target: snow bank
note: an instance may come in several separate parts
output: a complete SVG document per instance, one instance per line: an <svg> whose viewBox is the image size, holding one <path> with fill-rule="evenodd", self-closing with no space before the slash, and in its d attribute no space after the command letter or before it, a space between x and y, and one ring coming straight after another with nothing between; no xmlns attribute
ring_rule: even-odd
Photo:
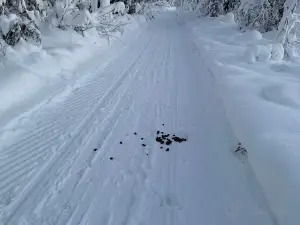
<svg viewBox="0 0 300 225"><path fill-rule="evenodd" d="M238 31L236 25L220 23L220 19L210 19L206 20L194 18L190 21L186 22L192 30L196 46L206 62L214 77L229 120L237 137L246 148L248 152L248 157L267 198L271 209L274 214L274 224L287 225L298 225L300 220L299 208L300 200L300 178L299 174L300 168L300 89L299 64L283 62L283 46L265 38L258 32L254 31L243 34Z"/></svg>
<svg viewBox="0 0 300 225"><path fill-rule="evenodd" d="M9 32L10 28L14 21L18 20L18 17L14 14L9 14L8 16L4 15L1 15L0 18L0 31L1 31L3 35L5 35Z"/></svg>
<svg viewBox="0 0 300 225"><path fill-rule="evenodd" d="M25 111L41 101L63 85L67 86L75 82L78 78L76 70L84 64L100 54L108 54L105 50L109 45L113 41L119 44L123 49L124 43L118 40L121 38L124 42L128 42L133 33L129 31L137 29L145 20L143 16L139 15L131 16L127 15L116 18L120 23L127 24L125 28L125 36L118 32L113 34L114 38L110 38L109 43L106 38L100 37L95 29L90 29L85 32L85 38L73 30L65 31L56 28L42 27L42 46L38 47L22 41L13 48L6 46L2 56L0 56L0 93L1 97L0 110L0 125L8 122L11 118L19 115L21 111ZM0 17L2 32L10 22L9 18L4 18ZM99 62L104 65L105 61ZM96 66L100 66L95 61ZM17 110L19 106L22 110Z"/></svg>
<svg viewBox="0 0 300 225"><path fill-rule="evenodd" d="M221 18L221 21L225 22L223 23L234 24L235 23L234 18L234 14L230 12L231 13L228 13Z"/></svg>
<svg viewBox="0 0 300 225"><path fill-rule="evenodd" d="M279 61L283 59L284 57L284 48L282 44L280 43L275 43L277 44L273 44L272 47L271 53L272 55L272 59L275 60Z"/></svg>

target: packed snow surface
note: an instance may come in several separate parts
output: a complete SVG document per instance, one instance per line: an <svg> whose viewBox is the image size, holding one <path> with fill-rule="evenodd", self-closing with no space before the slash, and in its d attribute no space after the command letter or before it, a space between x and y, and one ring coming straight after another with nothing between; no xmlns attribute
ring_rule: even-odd
<svg viewBox="0 0 300 225"><path fill-rule="evenodd" d="M217 91L216 80L207 66L191 32L182 18L174 11L163 13L154 20L149 21L148 27L117 57L104 68L97 68L92 70L88 67L79 71L80 75L89 77L77 83L76 88L65 89L57 92L31 113L24 115L5 129L1 129L0 162L0 224L11 225L32 224L45 225L186 225L274 225L274 218L260 185L248 161L246 153L240 155L235 153L238 142L225 115L222 102ZM161 132L179 137L186 141L161 144L156 139ZM274 99L272 92L278 86L271 86L264 95Z"/></svg>
<svg viewBox="0 0 300 225"><path fill-rule="evenodd" d="M299 175L300 167L300 97L299 56L288 62L283 60L284 52L282 44L276 43L269 37L274 37L274 33L267 33L260 37L256 31L241 33L236 24L226 24L222 23L223 18L197 19L193 16L186 16L186 23L193 31L196 45L203 56L206 66L210 68L211 74L215 79L218 92L224 106L226 114L235 135L247 150L249 161L264 192L277 225L299 225L300 218L299 211L300 197L299 193L300 187L300 179Z"/></svg>

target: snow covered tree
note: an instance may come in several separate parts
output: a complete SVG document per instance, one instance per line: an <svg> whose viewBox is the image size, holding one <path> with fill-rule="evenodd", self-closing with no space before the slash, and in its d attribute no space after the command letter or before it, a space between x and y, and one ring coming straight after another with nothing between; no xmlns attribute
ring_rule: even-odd
<svg viewBox="0 0 300 225"><path fill-rule="evenodd" d="M296 13L299 6L300 0L286 0L285 4L284 5L284 9L282 18L278 27L278 31L277 35L276 40L283 45L287 55L291 58L295 56L296 51L295 46L295 44L298 40L296 36L295 24L300 23L300 14Z"/></svg>
<svg viewBox="0 0 300 225"><path fill-rule="evenodd" d="M229 12L235 11L238 7L240 3L240 0L203 0L201 1L197 1L197 5L195 8L196 11L201 13L202 15L215 17L221 15L225 14Z"/></svg>
<svg viewBox="0 0 300 225"><path fill-rule="evenodd" d="M236 11L237 10L239 6L241 1L239 0L225 0L223 6L224 11L225 13L232 12Z"/></svg>
<svg viewBox="0 0 300 225"><path fill-rule="evenodd" d="M0 17L0 34L2 35L2 39L9 45L13 45L17 44L22 37L25 40L38 45L41 43L41 37L40 32L38 28L38 22L43 19L40 12L43 8L43 5L38 3L37 1L31 0L21 0L15 1L10 0L1 2L1 8L0 10L2 15Z"/></svg>
<svg viewBox="0 0 300 225"><path fill-rule="evenodd" d="M252 29L256 29L262 32L269 31L273 29L276 29L282 17L283 13L283 7L285 0L201 0L203 1L193 0L198 4L195 10L199 12L205 16L210 16L214 17L225 14L232 11L235 15L239 25L242 30Z"/></svg>
<svg viewBox="0 0 300 225"><path fill-rule="evenodd" d="M204 0L199 4L201 4L199 8L200 13L205 16L217 17L218 16L224 14L224 6L225 0Z"/></svg>
<svg viewBox="0 0 300 225"><path fill-rule="evenodd" d="M269 0L242 0L242 1L237 11L237 20L241 29L256 29L262 32L268 31L274 28L275 28L278 23L279 19L278 11L274 6L274 2Z"/></svg>
<svg viewBox="0 0 300 225"><path fill-rule="evenodd" d="M100 35L107 35L111 32L121 31L123 25L121 24L114 23L114 17L111 13L123 15L129 11L131 6L131 13L133 14L147 11L147 13L151 11L151 5L158 0L150 0L145 2L141 0L126 0L127 10L123 1L112 0L110 3L110 0L0 0L0 40L9 45L16 45L21 39L38 45L41 44L41 35L40 28L45 24L65 30L71 28L83 35L86 30L94 28L97 30ZM167 1L161 1L158 5Z"/></svg>

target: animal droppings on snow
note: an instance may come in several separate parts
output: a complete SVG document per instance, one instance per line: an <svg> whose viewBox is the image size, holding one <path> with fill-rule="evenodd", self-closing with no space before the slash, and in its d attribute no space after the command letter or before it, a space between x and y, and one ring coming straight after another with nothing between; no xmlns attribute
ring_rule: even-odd
<svg viewBox="0 0 300 225"><path fill-rule="evenodd" d="M172 143L172 142L169 138L166 143L166 145L171 145Z"/></svg>
<svg viewBox="0 0 300 225"><path fill-rule="evenodd" d="M158 137L160 136L156 137L156 141L162 143L163 141L162 137Z"/></svg>
<svg viewBox="0 0 300 225"><path fill-rule="evenodd" d="M239 152L244 155L247 153L247 150L243 147L241 143L238 143L238 146L236 150L235 149L235 153L238 153Z"/></svg>
<svg viewBox="0 0 300 225"><path fill-rule="evenodd" d="M160 147L163 151L164 147L163 145L168 146L172 145L174 142L181 143L187 141L187 140L188 139L179 137L174 134L166 133L165 131L165 133L161 131L157 130L156 132L157 136L155 138L156 142L158 142L161 146ZM148 146L144 143L142 143L140 144L144 147ZM140 137L140 140L144 140L145 139L144 137ZM170 151L170 148L165 148L166 151ZM137 132L134 132L133 135L138 135ZM118 143L123 144L123 142L121 141ZM147 154L148 156L148 153Z"/></svg>
<svg viewBox="0 0 300 225"><path fill-rule="evenodd" d="M157 135L155 140L162 145L166 145L168 146L172 144L174 143L172 142L183 143L181 142L185 142L188 140L185 138L183 138L176 136L174 133L171 138L170 136L172 135L167 133L165 135L164 132L156 133L159 135ZM171 149L167 148L166 147L166 151L168 151ZM161 146L160 149L163 149L163 146Z"/></svg>
<svg viewBox="0 0 300 225"><path fill-rule="evenodd" d="M188 140L185 138L181 138L176 136L172 138L174 141L180 143L185 142Z"/></svg>
<svg viewBox="0 0 300 225"><path fill-rule="evenodd" d="M115 158L111 157L110 156L110 160L113 160Z"/></svg>
<svg viewBox="0 0 300 225"><path fill-rule="evenodd" d="M94 151L97 151L97 148L95 148Z"/></svg>
<svg viewBox="0 0 300 225"><path fill-rule="evenodd" d="M165 139L163 140L167 139L168 136L169 138L169 134L165 135L162 135L162 139Z"/></svg>

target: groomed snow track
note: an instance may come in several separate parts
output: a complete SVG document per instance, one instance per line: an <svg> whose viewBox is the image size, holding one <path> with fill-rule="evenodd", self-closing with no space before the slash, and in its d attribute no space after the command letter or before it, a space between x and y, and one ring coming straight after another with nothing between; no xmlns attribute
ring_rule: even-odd
<svg viewBox="0 0 300 225"><path fill-rule="evenodd" d="M103 69L82 75L90 77L66 96L57 95L21 121L18 125L21 132L8 143L1 143L0 156L0 224L7 225L149 225L235 225L272 224L271 214L259 185L256 181L246 158L240 160L232 153L237 143L223 112L222 105L216 93L213 79L204 64L187 28L175 12L165 12L156 19L150 22L147 29L116 59ZM157 130L189 138L187 142L179 144L173 143L168 152L155 141Z"/></svg>

